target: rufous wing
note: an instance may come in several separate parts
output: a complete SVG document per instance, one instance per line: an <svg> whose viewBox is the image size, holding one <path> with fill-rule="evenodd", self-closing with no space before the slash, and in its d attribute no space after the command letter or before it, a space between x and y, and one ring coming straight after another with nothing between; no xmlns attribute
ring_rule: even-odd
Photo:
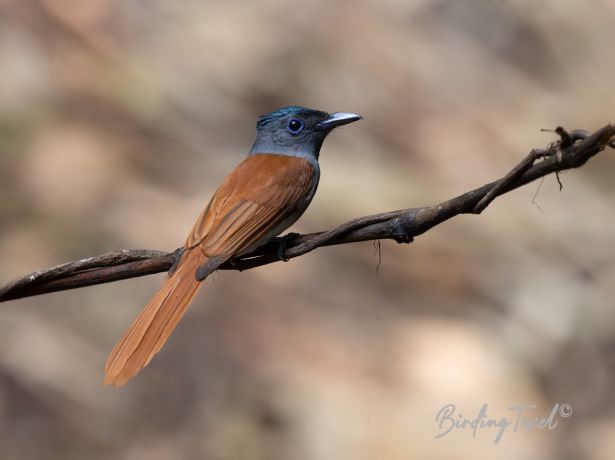
<svg viewBox="0 0 615 460"><path fill-rule="evenodd" d="M315 190L317 178L311 165L307 160L297 157L269 154L259 154L248 157L227 177L195 224L186 242L186 247L200 246L206 255L224 260L242 252L258 243L272 231L276 229L292 215L299 214L306 208Z"/></svg>

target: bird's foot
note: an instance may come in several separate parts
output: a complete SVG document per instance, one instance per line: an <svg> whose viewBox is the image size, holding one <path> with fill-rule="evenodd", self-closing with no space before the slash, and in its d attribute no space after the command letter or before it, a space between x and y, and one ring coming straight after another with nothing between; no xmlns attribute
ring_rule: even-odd
<svg viewBox="0 0 615 460"><path fill-rule="evenodd" d="M291 232L281 237L276 237L272 238L270 242L277 245L277 256L280 261L288 262L286 261L290 260L284 256L286 248L291 241L295 239L300 234Z"/></svg>

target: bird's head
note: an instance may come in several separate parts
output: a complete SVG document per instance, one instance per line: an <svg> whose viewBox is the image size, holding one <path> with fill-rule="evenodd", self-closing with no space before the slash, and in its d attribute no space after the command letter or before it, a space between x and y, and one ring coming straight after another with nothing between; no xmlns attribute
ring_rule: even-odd
<svg viewBox="0 0 615 460"><path fill-rule="evenodd" d="M334 128L362 119L360 115L349 113L338 112L331 114L325 112L297 106L289 106L277 110L265 115L261 116L257 124L257 136L250 153L275 153L299 156L312 157L318 159L320 149L325 138Z"/></svg>

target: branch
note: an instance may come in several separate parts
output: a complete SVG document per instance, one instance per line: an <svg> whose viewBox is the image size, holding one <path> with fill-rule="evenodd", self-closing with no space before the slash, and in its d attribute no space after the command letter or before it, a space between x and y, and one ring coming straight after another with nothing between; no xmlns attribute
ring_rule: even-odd
<svg viewBox="0 0 615 460"><path fill-rule="evenodd" d="M580 167L592 157L607 147L615 148L615 125L609 124L591 134L581 130L567 131L559 126L555 131L561 138L542 149L534 149L514 168L504 177L434 206L398 210L354 219L330 231L295 236L285 245L284 261L307 253L319 247L371 240L391 239L401 243L411 243L414 237L455 216L462 214L480 214L496 197L549 174ZM38 271L13 281L0 289L0 301L4 301L58 291L105 283L142 276L169 270L180 253L180 249L170 253L150 250L125 250L108 253ZM221 269L245 270L279 261L277 244L269 243L249 255L235 259L222 265Z"/></svg>

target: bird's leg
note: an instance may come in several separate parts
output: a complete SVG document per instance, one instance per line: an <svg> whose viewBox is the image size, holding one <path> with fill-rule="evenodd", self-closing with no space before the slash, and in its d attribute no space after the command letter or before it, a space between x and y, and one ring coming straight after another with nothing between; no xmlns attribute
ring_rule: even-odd
<svg viewBox="0 0 615 460"><path fill-rule="evenodd" d="M277 255L278 259L282 261L286 262L290 259L284 257L285 250L289 243L297 237L300 234L298 233L291 232L281 237L275 237L270 240L270 243L277 245Z"/></svg>

